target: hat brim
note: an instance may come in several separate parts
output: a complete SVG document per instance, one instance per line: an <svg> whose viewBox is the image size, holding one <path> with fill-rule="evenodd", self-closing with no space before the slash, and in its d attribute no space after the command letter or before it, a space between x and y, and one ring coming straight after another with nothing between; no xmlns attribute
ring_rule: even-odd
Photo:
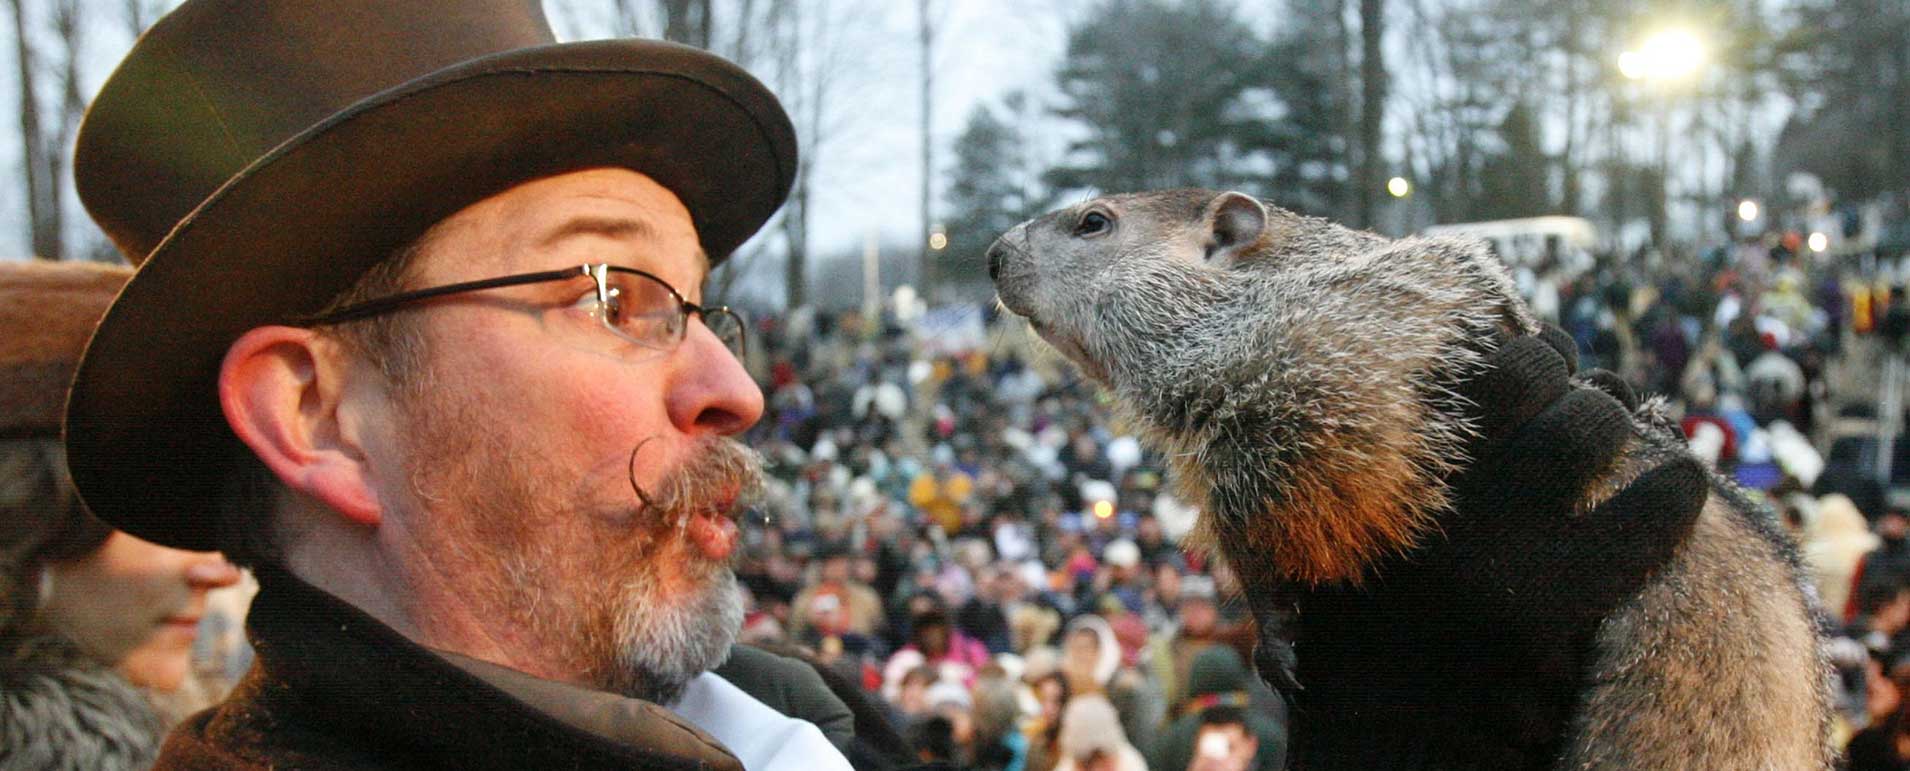
<svg viewBox="0 0 1910 771"><path fill-rule="evenodd" d="M211 550L220 542L211 512L238 445L218 407L217 368L230 343L246 330L315 312L374 265L463 207L527 181L585 168L626 167L651 177L681 198L714 265L755 232L777 210L794 181L794 130L772 95L740 68L696 49L656 41L605 40L524 49L466 62L367 98L284 143L236 175L182 221L151 253L101 322L79 367L68 404L66 438L69 466L81 496L98 517L142 539L185 549Z"/></svg>

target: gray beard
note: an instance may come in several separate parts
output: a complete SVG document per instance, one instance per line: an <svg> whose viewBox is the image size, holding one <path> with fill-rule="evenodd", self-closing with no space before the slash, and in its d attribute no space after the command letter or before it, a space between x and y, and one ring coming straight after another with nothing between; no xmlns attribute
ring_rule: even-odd
<svg viewBox="0 0 1910 771"><path fill-rule="evenodd" d="M617 664L609 669L609 691L667 706L678 701L692 679L726 661L742 624L744 612L741 592L735 576L727 566L708 565L709 573L697 577L698 589L693 595L663 598L652 580L639 579L624 589L624 603L617 613L615 635Z"/></svg>

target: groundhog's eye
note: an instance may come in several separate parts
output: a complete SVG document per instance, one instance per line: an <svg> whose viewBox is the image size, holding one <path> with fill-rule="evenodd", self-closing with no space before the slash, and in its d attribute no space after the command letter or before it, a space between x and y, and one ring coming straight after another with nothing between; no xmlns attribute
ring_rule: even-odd
<svg viewBox="0 0 1910 771"><path fill-rule="evenodd" d="M1104 233L1111 229L1112 220L1106 213L1096 210L1090 210L1082 215L1072 232L1075 237L1085 237L1097 235Z"/></svg>

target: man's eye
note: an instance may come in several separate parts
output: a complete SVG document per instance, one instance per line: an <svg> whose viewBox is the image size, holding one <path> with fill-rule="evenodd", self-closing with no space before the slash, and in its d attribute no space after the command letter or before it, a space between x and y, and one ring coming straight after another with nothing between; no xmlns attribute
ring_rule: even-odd
<svg viewBox="0 0 1910 771"><path fill-rule="evenodd" d="M622 323L627 311L621 289L611 289L606 295L601 311L604 315L605 319L613 325L618 325Z"/></svg>
<svg viewBox="0 0 1910 771"><path fill-rule="evenodd" d="M1073 235L1077 237L1086 237L1100 234L1105 232L1111 228L1112 220L1105 214L1099 211L1089 211L1082 216L1073 231Z"/></svg>
<svg viewBox="0 0 1910 771"><path fill-rule="evenodd" d="M619 290L611 289L606 295L604 302L599 303L595 290L584 293L573 303L573 307L580 308L595 316L601 316L603 320L613 325L620 324L624 315L623 302Z"/></svg>

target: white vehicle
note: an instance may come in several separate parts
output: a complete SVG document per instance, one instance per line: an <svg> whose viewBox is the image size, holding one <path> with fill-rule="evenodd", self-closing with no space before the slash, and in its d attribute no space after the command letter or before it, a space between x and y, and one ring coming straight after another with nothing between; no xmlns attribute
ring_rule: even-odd
<svg viewBox="0 0 1910 771"><path fill-rule="evenodd" d="M1591 253L1599 244L1597 232L1592 223L1583 218L1570 216L1542 216L1529 218L1437 225L1426 228L1422 234L1429 236L1470 236L1488 241L1502 260L1513 267L1537 267L1548 254L1555 254L1561 265L1576 274L1591 265ZM1573 262L1583 263L1573 269Z"/></svg>

